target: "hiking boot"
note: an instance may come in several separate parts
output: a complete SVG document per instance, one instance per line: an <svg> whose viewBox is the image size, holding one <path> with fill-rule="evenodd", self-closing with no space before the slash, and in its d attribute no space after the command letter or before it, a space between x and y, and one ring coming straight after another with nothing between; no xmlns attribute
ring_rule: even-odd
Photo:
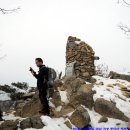
<svg viewBox="0 0 130 130"><path fill-rule="evenodd" d="M48 117L50 113L45 111L46 110L41 110L38 112L44 115L48 115Z"/></svg>

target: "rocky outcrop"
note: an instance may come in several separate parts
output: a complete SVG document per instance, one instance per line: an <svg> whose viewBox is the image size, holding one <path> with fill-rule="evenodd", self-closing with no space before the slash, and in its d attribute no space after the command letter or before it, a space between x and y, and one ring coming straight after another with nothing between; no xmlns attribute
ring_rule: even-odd
<svg viewBox="0 0 130 130"><path fill-rule="evenodd" d="M69 101L72 106L76 107L81 104L84 105L90 109L92 109L94 103L93 98L93 94L94 96L95 91L92 91L92 89L93 85L90 83L86 84L85 80L81 79L82 78L78 78L71 76L73 77L67 77L64 79L65 81L63 85L65 86L67 93L67 97Z"/></svg>
<svg viewBox="0 0 130 130"><path fill-rule="evenodd" d="M130 82L130 74L122 74L112 71L110 71L109 76L111 79L117 79L128 80L126 81Z"/></svg>
<svg viewBox="0 0 130 130"><path fill-rule="evenodd" d="M69 36L68 39L66 49L66 65L67 63L66 70L66 75L69 74L77 76L75 77L80 77L86 80L89 80L91 76L95 74L95 68L94 64L95 56L94 57L95 52L93 51L92 47L87 44L79 39L75 37ZM70 67L74 69L71 69L72 73L68 72L71 70L67 68ZM73 63L75 64L72 64Z"/></svg>
<svg viewBox="0 0 130 130"><path fill-rule="evenodd" d="M30 117L39 115L39 110L41 110L42 106L39 99L38 94L38 92L36 92L36 93L32 99L31 100L23 101L19 102L19 100L16 104L16 108L15 106L16 111L15 115L17 116L26 117Z"/></svg>
<svg viewBox="0 0 130 130"><path fill-rule="evenodd" d="M80 105L70 117L69 120L70 118L71 123L75 125L75 126L79 128L83 128L86 127L87 128L89 124L90 120L90 117L86 109L85 109L81 106Z"/></svg>
<svg viewBox="0 0 130 130"><path fill-rule="evenodd" d="M119 110L116 106L116 105L111 102L106 100L102 98L98 98L95 102L94 106L94 110L100 114L104 116L113 118L118 119L125 121L129 121L129 118L124 115L124 113Z"/></svg>
<svg viewBox="0 0 130 130"><path fill-rule="evenodd" d="M77 92L81 86L81 85L85 84L85 81L83 79L74 77L70 77L70 79L68 78L69 79L65 81L65 85L67 89L66 88L67 94L67 96L70 101L70 103L72 99L75 98L76 94L77 96ZM66 83L67 83L67 84L66 85Z"/></svg>
<svg viewBox="0 0 130 130"><path fill-rule="evenodd" d="M14 102L10 100L6 100L4 101L0 101L0 107L3 112L5 112L9 110L11 110L9 109L13 106Z"/></svg>
<svg viewBox="0 0 130 130"><path fill-rule="evenodd" d="M1 125L0 123L0 130L17 130L18 128L18 121L15 121L8 120L4 121Z"/></svg>
<svg viewBox="0 0 130 130"><path fill-rule="evenodd" d="M40 116L34 116L36 117L27 118L20 122L20 126L21 130L23 130L27 128L31 128L40 129L44 127L44 124L43 124L41 119Z"/></svg>
<svg viewBox="0 0 130 130"><path fill-rule="evenodd" d="M92 91L92 84L84 84L83 86L82 84L77 93L77 95L75 99L76 100L81 104L85 106L90 109L92 109L92 108L94 104L93 96L96 92L97 91Z"/></svg>

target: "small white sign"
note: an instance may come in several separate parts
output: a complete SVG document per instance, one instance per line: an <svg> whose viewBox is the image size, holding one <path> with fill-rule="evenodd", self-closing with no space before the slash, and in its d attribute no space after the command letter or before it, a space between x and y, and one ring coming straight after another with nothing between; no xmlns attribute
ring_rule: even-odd
<svg viewBox="0 0 130 130"><path fill-rule="evenodd" d="M73 76L74 74L74 64L77 62L75 61L71 63L67 63L66 65L65 74L67 76Z"/></svg>

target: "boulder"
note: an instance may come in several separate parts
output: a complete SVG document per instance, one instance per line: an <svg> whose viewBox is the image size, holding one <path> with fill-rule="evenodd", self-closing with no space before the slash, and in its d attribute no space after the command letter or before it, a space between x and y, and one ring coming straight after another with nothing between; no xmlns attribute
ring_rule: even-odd
<svg viewBox="0 0 130 130"><path fill-rule="evenodd" d="M72 107L71 104L68 104L64 106L63 105L60 112L62 116L65 115L66 115L74 111L73 105Z"/></svg>
<svg viewBox="0 0 130 130"><path fill-rule="evenodd" d="M74 97L75 99L75 97L77 94L77 92L81 86L82 85L87 83L84 82L86 81L80 78L75 78L75 79L71 81L67 87L67 96L69 101L71 101Z"/></svg>
<svg viewBox="0 0 130 130"><path fill-rule="evenodd" d="M65 90L69 87L72 87L70 85L72 81L73 81L77 78L74 76L65 76L63 79L63 83L64 81L63 86Z"/></svg>
<svg viewBox="0 0 130 130"><path fill-rule="evenodd" d="M14 102L15 101L7 100L5 101L0 101L0 107L3 112L5 112L9 111L12 106L13 106Z"/></svg>
<svg viewBox="0 0 130 130"><path fill-rule="evenodd" d="M30 117L38 115L41 115L39 114L39 110L41 110L42 106L42 104L41 104L39 99L35 100L33 100L26 102L24 106L22 107L21 112L21 117Z"/></svg>
<svg viewBox="0 0 130 130"><path fill-rule="evenodd" d="M111 79L117 79L128 80L126 81L130 82L130 74L122 74L112 71L110 71L109 76Z"/></svg>
<svg viewBox="0 0 130 130"><path fill-rule="evenodd" d="M104 116L112 118L119 119L124 121L128 121L129 119L129 118L125 116L123 112L122 112L117 108L115 104L102 98L98 98L95 102L94 107L95 111Z"/></svg>
<svg viewBox="0 0 130 130"><path fill-rule="evenodd" d="M20 128L23 130L27 128L31 128L40 129L44 127L44 124L43 124L41 119L40 116L36 116L34 117L28 118L23 120L23 121L20 122Z"/></svg>
<svg viewBox="0 0 130 130"><path fill-rule="evenodd" d="M0 130L17 130L18 128L17 124L18 126L18 121L7 120L5 121L1 124L0 125Z"/></svg>
<svg viewBox="0 0 130 130"><path fill-rule="evenodd" d="M72 129L72 126L69 120L66 120L64 123L68 128Z"/></svg>
<svg viewBox="0 0 130 130"><path fill-rule="evenodd" d="M83 86L82 84L77 93L77 95L75 99L77 101L81 104L84 105L90 109L92 109L92 108L94 104L93 96L96 92L97 91L93 91L92 88L93 87L92 84L84 84Z"/></svg>
<svg viewBox="0 0 130 130"><path fill-rule="evenodd" d="M79 128L83 128L88 126L90 122L90 115L89 117L88 111L81 106L79 106L75 111L70 117L71 118L69 118L72 124Z"/></svg>
<svg viewBox="0 0 130 130"><path fill-rule="evenodd" d="M15 115L18 116L25 118L25 117L29 117L41 115L39 114L39 110L43 109L42 108L42 105L39 99L38 91L37 90L34 96L33 96L31 100L25 100L27 101L21 100L16 102L16 104L15 108L16 112Z"/></svg>
<svg viewBox="0 0 130 130"><path fill-rule="evenodd" d="M107 122L108 120L108 118L104 116L103 116L99 119L98 123Z"/></svg>

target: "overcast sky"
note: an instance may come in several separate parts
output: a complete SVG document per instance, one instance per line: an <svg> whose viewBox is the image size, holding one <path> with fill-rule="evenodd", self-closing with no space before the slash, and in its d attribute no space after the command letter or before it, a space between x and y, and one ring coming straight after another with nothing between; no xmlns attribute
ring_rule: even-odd
<svg viewBox="0 0 130 130"><path fill-rule="evenodd" d="M125 24L130 23L130 8L126 7L121 4L117 4L117 0L0 0L0 7L8 9L15 8L19 6L22 8L18 12L6 15L0 14L0 44L2 45L0 49L0 54L1 56L5 54L7 55L4 59L0 61L0 84L9 84L12 82L22 81L27 82L33 87L37 81L31 75L28 70L31 65L35 70L38 70L35 65L34 60L37 57L42 57L46 65L53 67L57 70L64 72L65 68L65 60L66 42L69 35L75 36L90 44L93 48L96 54L96 55L100 57L100 62L109 65L110 70L123 71L130 71L130 39L128 39L118 27L121 22Z"/></svg>

